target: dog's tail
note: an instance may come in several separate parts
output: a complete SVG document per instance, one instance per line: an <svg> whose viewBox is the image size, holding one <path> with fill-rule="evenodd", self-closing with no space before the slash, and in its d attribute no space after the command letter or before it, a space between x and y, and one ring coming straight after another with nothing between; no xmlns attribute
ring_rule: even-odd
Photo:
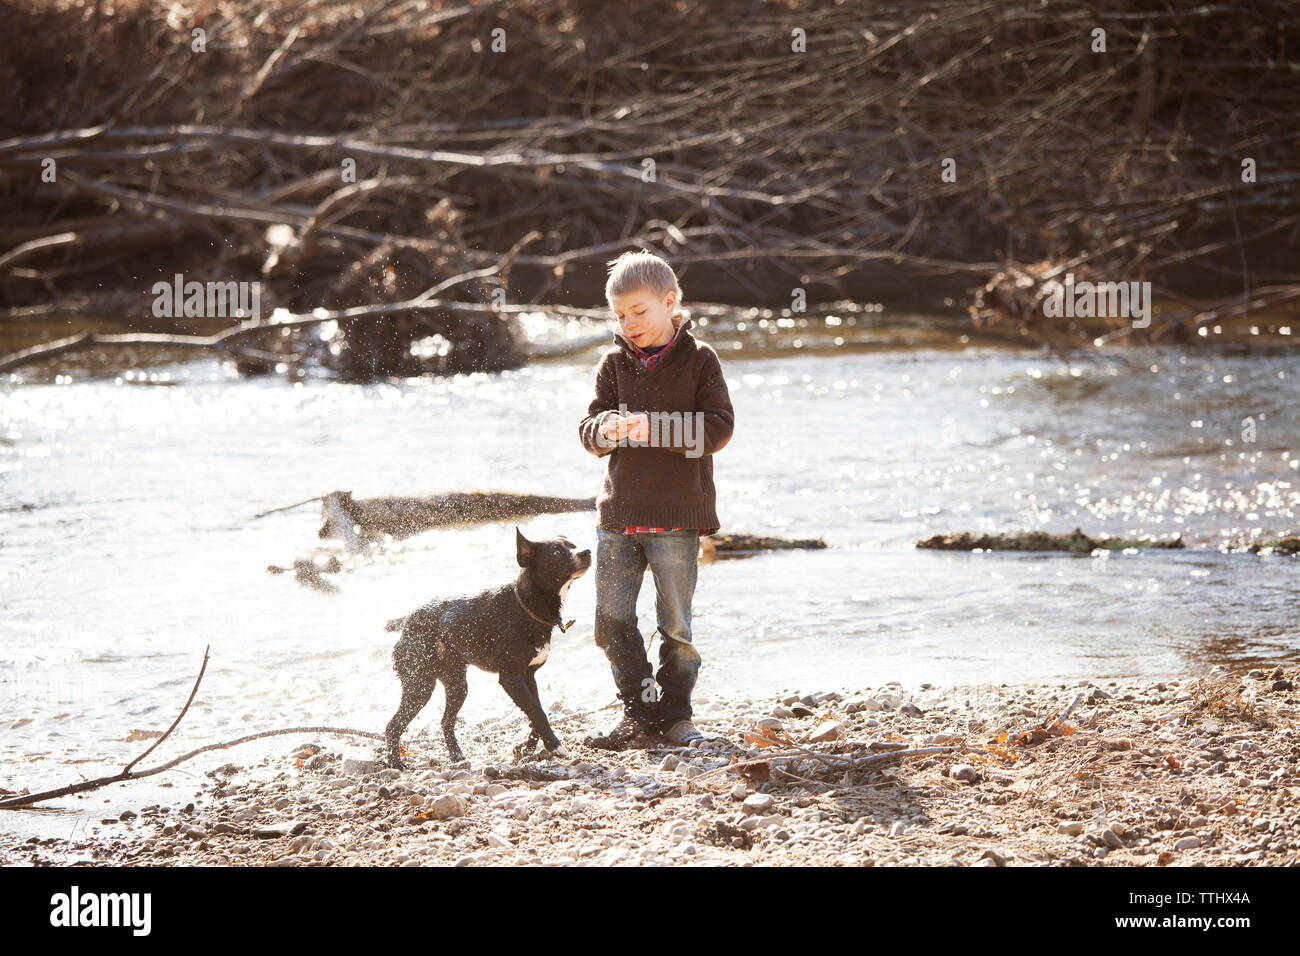
<svg viewBox="0 0 1300 956"><path fill-rule="evenodd" d="M389 632L394 632L402 630L409 615L389 620L385 626L385 630Z"/></svg>

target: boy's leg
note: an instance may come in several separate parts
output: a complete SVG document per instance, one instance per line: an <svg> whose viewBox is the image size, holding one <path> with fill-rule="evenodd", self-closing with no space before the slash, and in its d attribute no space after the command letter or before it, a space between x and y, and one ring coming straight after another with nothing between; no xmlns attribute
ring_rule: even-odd
<svg viewBox="0 0 1300 956"><path fill-rule="evenodd" d="M659 728L666 731L677 721L690 719L692 715L690 700L702 659L692 643L691 608L697 578L699 539L697 530L640 534L656 586L656 611L661 641L659 653L660 666L655 677L661 689L659 708Z"/></svg>
<svg viewBox="0 0 1300 956"><path fill-rule="evenodd" d="M652 727L658 719L652 673L642 636L637 627L636 604L647 564L646 555L636 536L597 528L595 642L605 653L610 663L615 684L626 714Z"/></svg>

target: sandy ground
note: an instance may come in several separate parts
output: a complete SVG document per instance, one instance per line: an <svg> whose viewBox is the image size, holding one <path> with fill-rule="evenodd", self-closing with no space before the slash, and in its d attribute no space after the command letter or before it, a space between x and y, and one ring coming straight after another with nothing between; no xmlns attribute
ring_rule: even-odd
<svg viewBox="0 0 1300 956"><path fill-rule="evenodd" d="M786 693L767 700L715 698L697 703L696 723L715 739L698 748L650 746L610 754L579 742L614 722L615 710L578 715L553 707L555 727L572 752L566 759L511 757L513 746L525 736L522 716L461 731L471 767L449 767L440 740L418 736L409 741L408 772L381 768L368 742L284 738L284 749L250 768L227 763L209 772L200 806L149 807L88 838L33 840L0 850L5 865L286 866L572 865L1281 866L1300 862L1300 741L1295 672L1272 669L1235 676L1222 667L1198 678L1162 683L1080 682L1076 684L905 689L897 684L845 693ZM950 749L923 756L889 751L901 747ZM1082 698L1061 727L1053 722L1077 696ZM846 760L867 757L874 763L850 768Z"/></svg>

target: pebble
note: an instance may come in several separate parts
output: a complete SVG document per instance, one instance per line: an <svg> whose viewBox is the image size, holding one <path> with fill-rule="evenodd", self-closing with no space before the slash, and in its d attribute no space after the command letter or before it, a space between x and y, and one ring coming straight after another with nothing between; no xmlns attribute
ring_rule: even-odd
<svg viewBox="0 0 1300 956"><path fill-rule="evenodd" d="M896 820L891 825L889 831L889 837L902 837L906 831L907 827L905 822L901 820Z"/></svg>
<svg viewBox="0 0 1300 956"><path fill-rule="evenodd" d="M459 817L465 813L467 807L465 799L461 795L448 793L437 797L430 806L430 811L435 818L440 820Z"/></svg>
<svg viewBox="0 0 1300 956"><path fill-rule="evenodd" d="M1200 837L1192 835L1184 837L1177 840L1174 844L1174 850L1185 850L1198 848L1201 844Z"/></svg>
<svg viewBox="0 0 1300 956"><path fill-rule="evenodd" d="M298 821L287 821L283 823L266 826L255 827L252 834L256 837L266 839L277 838L299 834L308 827L308 822L304 820Z"/></svg>
<svg viewBox="0 0 1300 956"><path fill-rule="evenodd" d="M749 788L744 784L737 783L732 789L730 794L732 801L744 801L749 794Z"/></svg>
<svg viewBox="0 0 1300 956"><path fill-rule="evenodd" d="M1072 837L1076 837L1083 833L1083 823L1075 821L1063 822L1058 825L1058 833Z"/></svg>
<svg viewBox="0 0 1300 956"><path fill-rule="evenodd" d="M850 714L866 711L870 712L883 711L884 705L876 698L858 698L850 701L846 707L846 712Z"/></svg>
<svg viewBox="0 0 1300 956"><path fill-rule="evenodd" d="M781 731L785 728L780 720L773 717L760 718L757 722L757 726L763 729L777 731Z"/></svg>
<svg viewBox="0 0 1300 956"><path fill-rule="evenodd" d="M774 798L770 794L754 793L744 798L742 805L743 812L747 814L757 814L764 813L772 808L775 802Z"/></svg>
<svg viewBox="0 0 1300 956"><path fill-rule="evenodd" d="M847 736L848 730L844 722L834 721L827 721L814 728L808 739L812 743L827 742L841 739Z"/></svg>
<svg viewBox="0 0 1300 956"><path fill-rule="evenodd" d="M966 737L957 733L943 732L930 734L923 738L923 744L927 746L951 746L960 745Z"/></svg>
<svg viewBox="0 0 1300 956"><path fill-rule="evenodd" d="M970 765L959 764L953 766L950 770L949 774L952 779L963 781L973 784L979 782L980 777L976 768Z"/></svg>

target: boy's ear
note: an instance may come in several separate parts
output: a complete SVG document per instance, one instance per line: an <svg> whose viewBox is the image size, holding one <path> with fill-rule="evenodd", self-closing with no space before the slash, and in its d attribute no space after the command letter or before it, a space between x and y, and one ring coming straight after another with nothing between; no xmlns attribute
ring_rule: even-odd
<svg viewBox="0 0 1300 956"><path fill-rule="evenodd" d="M529 541L516 526L515 528L517 537L517 562L522 567L531 567L533 563L535 551L535 547L534 543Z"/></svg>

